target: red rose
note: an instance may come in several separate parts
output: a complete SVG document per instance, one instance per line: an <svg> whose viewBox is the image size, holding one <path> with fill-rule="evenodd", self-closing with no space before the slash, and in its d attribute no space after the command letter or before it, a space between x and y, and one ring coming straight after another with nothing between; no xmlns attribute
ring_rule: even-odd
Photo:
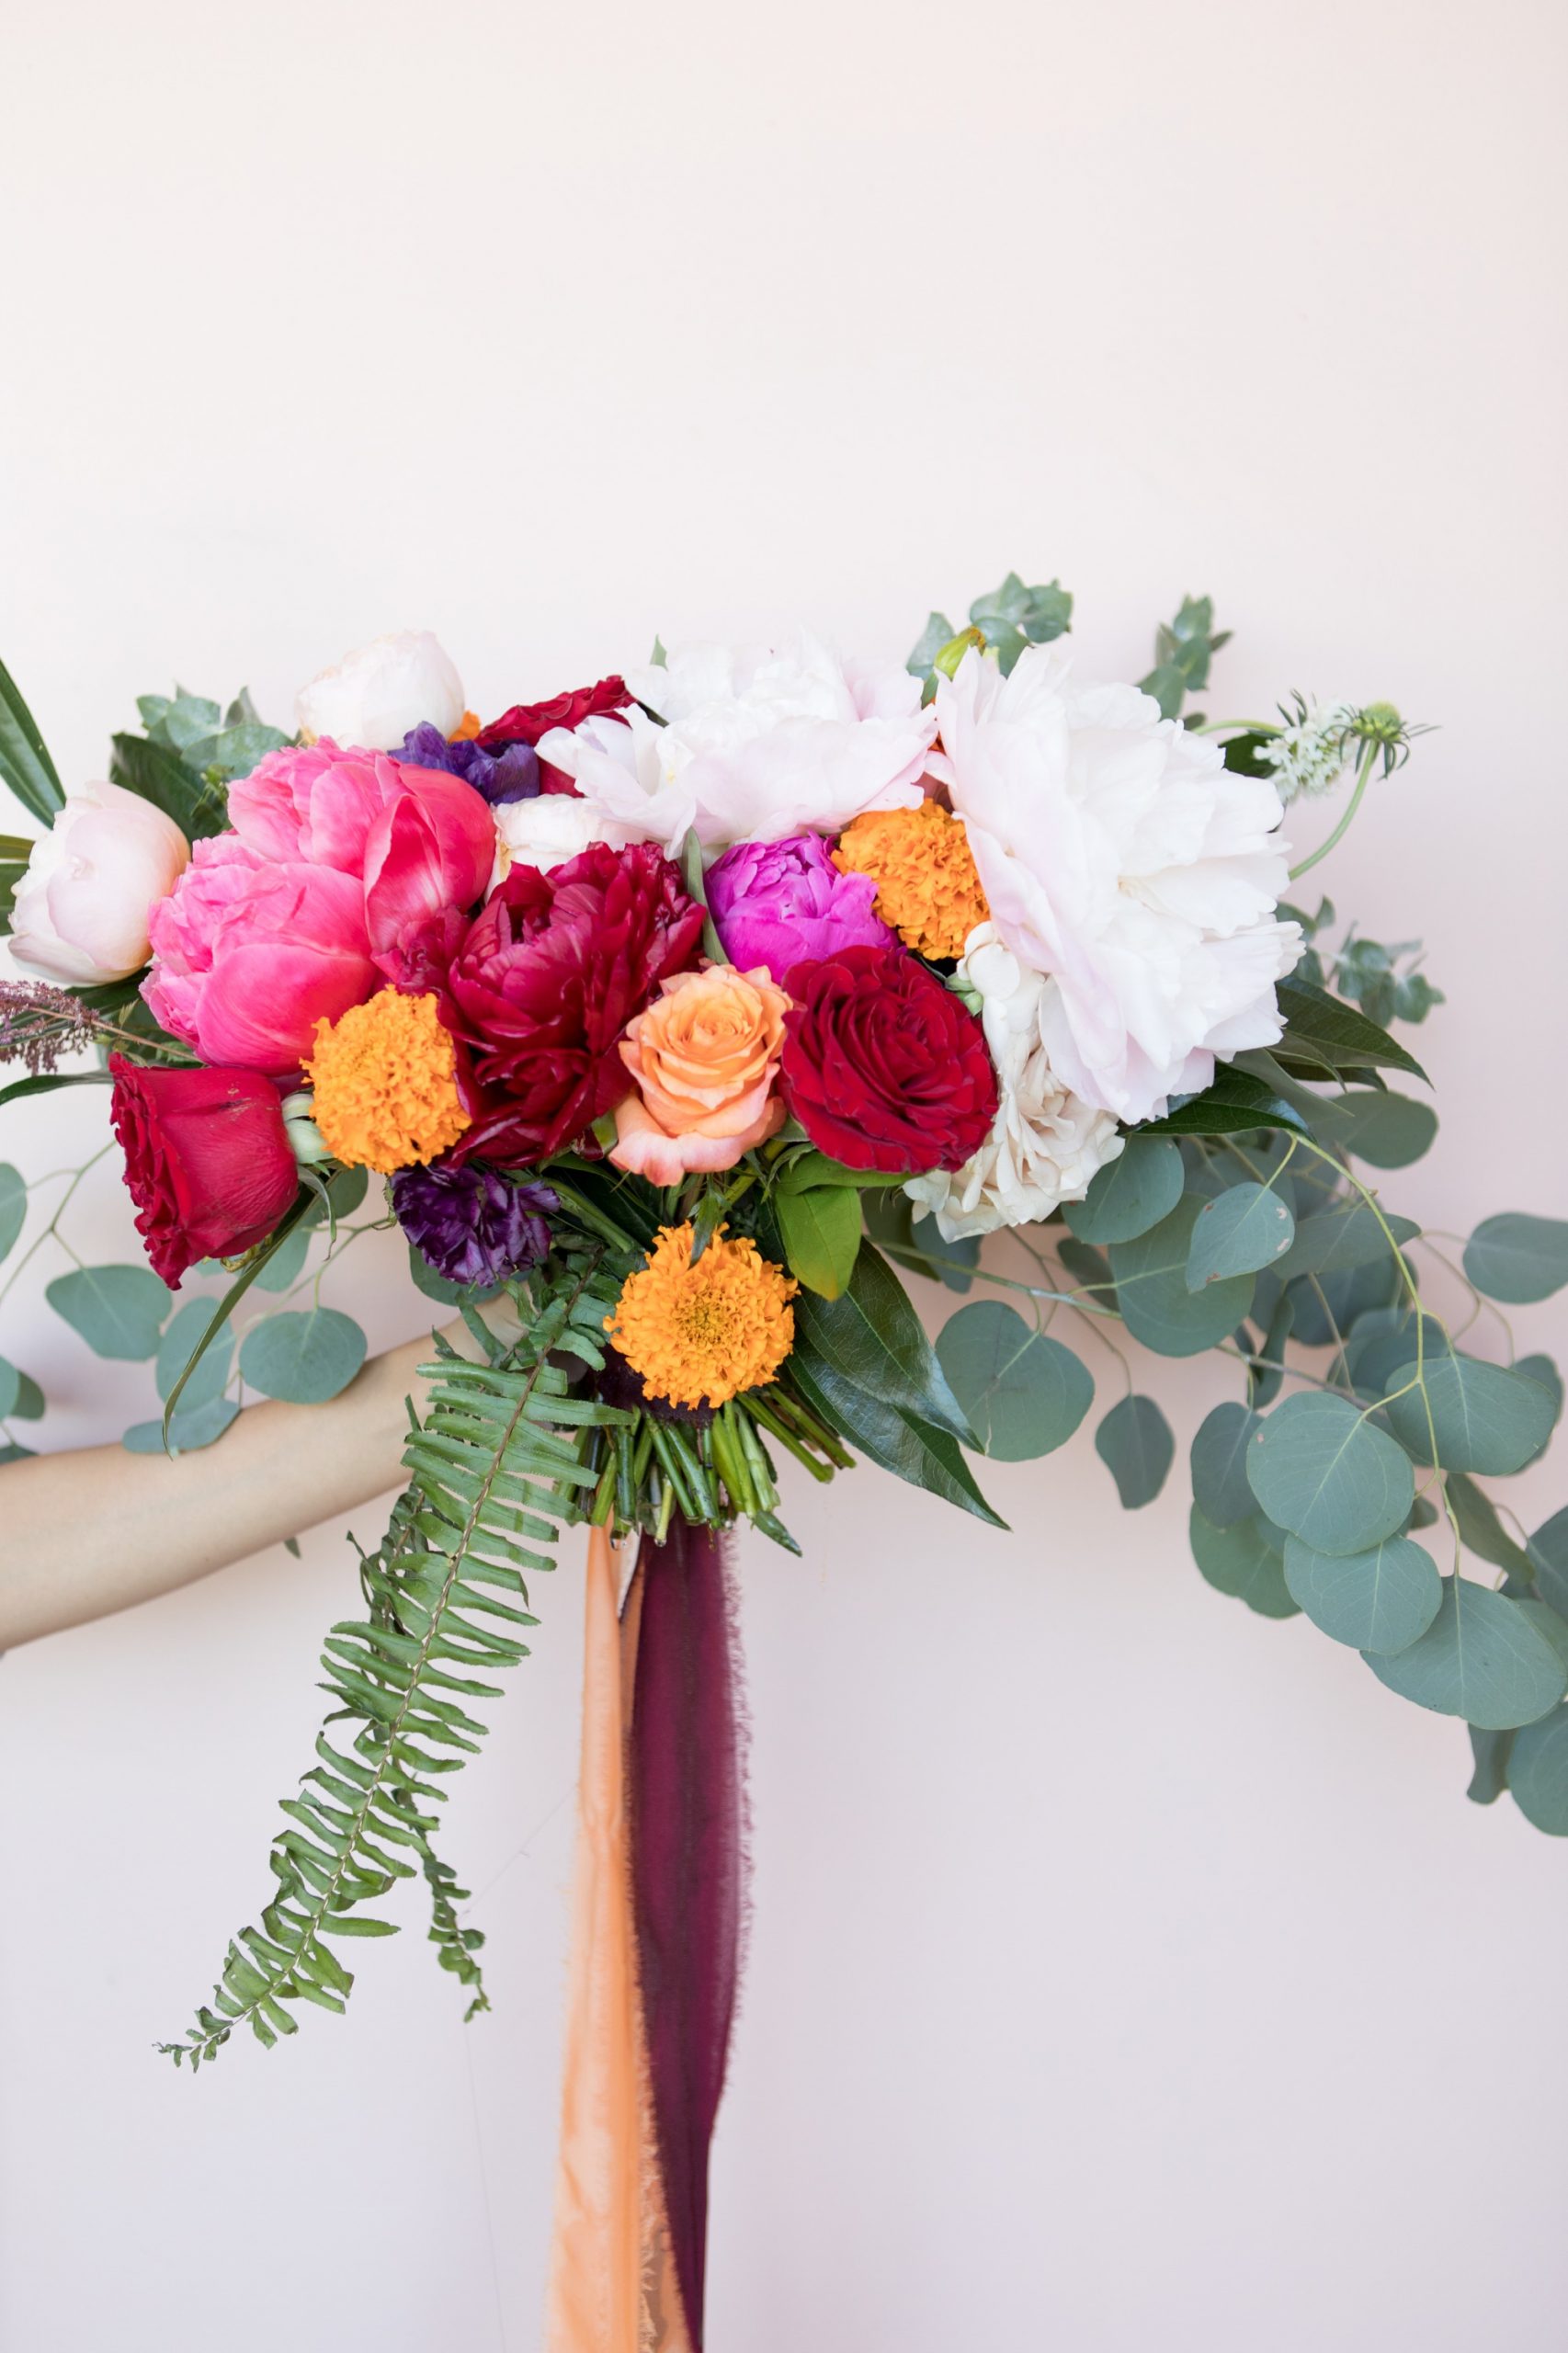
<svg viewBox="0 0 1568 2353"><path fill-rule="evenodd" d="M787 1107L819 1150L850 1167L914 1173L960 1167L985 1142L997 1108L997 1080L980 1023L921 962L901 950L858 946L792 968L786 985L796 1003L787 1016L780 1083Z"/></svg>
<svg viewBox="0 0 1568 2353"><path fill-rule="evenodd" d="M620 676L611 676L588 688L572 690L536 704L515 706L482 730L476 739L482 750L495 752L518 742L536 747L544 734L556 727L574 732L588 717L616 712L629 707L633 699ZM541 761L540 792L577 796L576 783L563 770Z"/></svg>
<svg viewBox="0 0 1568 2353"><path fill-rule="evenodd" d="M174 1290L188 1267L203 1257L236 1256L266 1237L296 1199L300 1182L276 1087L265 1077L245 1070L212 1067L155 1069L140 1067L115 1054L109 1064L114 1082L109 1116L126 1159L126 1182L136 1206L135 1222L155 1272Z"/></svg>
<svg viewBox="0 0 1568 2353"><path fill-rule="evenodd" d="M560 1149L627 1095L631 1084L618 1044L627 1023L647 1005L661 979L695 960L704 913L684 892L678 869L652 843L617 849L597 844L550 872L517 865L472 924L447 974L446 990L455 1026L471 1050L483 1108L451 1156L527 1161Z"/></svg>

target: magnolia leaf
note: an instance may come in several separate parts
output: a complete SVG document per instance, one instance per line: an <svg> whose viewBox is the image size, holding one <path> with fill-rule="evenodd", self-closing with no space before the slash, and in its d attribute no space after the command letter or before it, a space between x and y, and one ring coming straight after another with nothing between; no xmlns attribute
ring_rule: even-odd
<svg viewBox="0 0 1568 2353"><path fill-rule="evenodd" d="M1194 1498L1208 1521L1221 1529L1255 1516L1257 1506L1247 1474L1247 1447L1262 1425L1259 1415L1233 1401L1215 1407L1201 1425L1191 1444L1190 1463Z"/></svg>
<svg viewBox="0 0 1568 2353"><path fill-rule="evenodd" d="M1017 1461L1040 1457L1063 1444L1080 1426L1094 1398L1094 1380L1079 1358L1062 1344L1033 1329L1015 1310L1000 1302L983 1302L960 1309L947 1322L937 1342L937 1359L985 1454L996 1460Z"/></svg>
<svg viewBox="0 0 1568 2353"><path fill-rule="evenodd" d="M1430 1147L1438 1126L1437 1111L1425 1103L1384 1090L1358 1090L1339 1098L1336 1108L1350 1122L1339 1131L1344 1150L1371 1165L1384 1169L1403 1167L1420 1159Z"/></svg>
<svg viewBox="0 0 1568 2353"><path fill-rule="evenodd" d="M957 1443L948 1431L874 1396L838 1371L835 1365L797 1347L790 1359L791 1378L806 1400L852 1446L893 1474L998 1528L1007 1526L985 1501Z"/></svg>
<svg viewBox="0 0 1568 2353"><path fill-rule="evenodd" d="M793 1191L778 1191L774 1203L790 1272L809 1290L828 1300L837 1300L847 1287L855 1269L861 1236L861 1202L858 1193L849 1187L824 1185Z"/></svg>
<svg viewBox="0 0 1568 2353"><path fill-rule="evenodd" d="M1255 1495L1271 1520L1315 1550L1342 1555L1371 1549L1403 1527L1414 1502L1414 1476L1409 1458L1392 1439L1376 1428L1344 1398L1318 1392L1293 1396L1276 1408L1253 1438L1248 1453L1248 1473Z"/></svg>
<svg viewBox="0 0 1568 2353"><path fill-rule="evenodd" d="M844 1381L863 1390L871 1397L942 1428L961 1444L972 1444L973 1433L952 1394L905 1290L873 1246L863 1240L847 1290L837 1299L825 1300L807 1290L794 1302L797 1341L834 1368Z"/></svg>
<svg viewBox="0 0 1568 2353"><path fill-rule="evenodd" d="M1463 1267L1469 1279L1489 1297L1506 1303L1531 1303L1547 1298L1568 1282L1568 1222L1517 1213L1506 1213L1486 1219L1475 1229L1463 1251Z"/></svg>
<svg viewBox="0 0 1568 2353"><path fill-rule="evenodd" d="M1506 1730L1531 1723L1555 1706L1568 1688L1568 1664L1516 1602L1492 1589L1455 1575L1444 1580L1440 1608L1432 1624L1415 1643L1392 1655L1367 1654L1368 1663L1381 1680L1402 1696L1436 1711L1460 1716L1482 1729Z"/></svg>
<svg viewBox="0 0 1568 2353"><path fill-rule="evenodd" d="M1323 989L1294 974L1277 983L1278 1006L1286 1021L1285 1032L1273 1051L1282 1059L1310 1062L1329 1074L1380 1066L1396 1068L1425 1080L1426 1074L1415 1060L1373 1021Z"/></svg>
<svg viewBox="0 0 1568 2353"><path fill-rule="evenodd" d="M1284 1552L1284 1574L1290 1593L1314 1624L1335 1640L1366 1653L1392 1654L1406 1648L1425 1633L1437 1615L1442 1597L1442 1580L1429 1554L1407 1537L1394 1534L1367 1552L1335 1555L1316 1551L1288 1535Z"/></svg>
<svg viewBox="0 0 1568 2353"><path fill-rule="evenodd" d="M1207 1582L1230 1597L1239 1597L1260 1615L1280 1620L1298 1614L1300 1606L1286 1586L1278 1530L1258 1514L1224 1529L1211 1524L1195 1502L1189 1515L1189 1540L1194 1558Z"/></svg>
<svg viewBox="0 0 1568 2353"><path fill-rule="evenodd" d="M1278 1192L1260 1183L1240 1183L1203 1205L1194 1224L1186 1271L1187 1289L1194 1293L1221 1279L1258 1271L1278 1259L1290 1249L1296 1230L1292 1212Z"/></svg>
<svg viewBox="0 0 1568 2353"><path fill-rule="evenodd" d="M240 1349L240 1370L246 1383L266 1396L295 1403L318 1404L337 1395L357 1375L367 1355L366 1335L354 1320L335 1310L317 1307L267 1317L247 1331Z"/></svg>
<svg viewBox="0 0 1568 2353"><path fill-rule="evenodd" d="M1423 1462L1430 1461L1434 1433L1438 1461L1446 1468L1462 1472L1504 1475L1517 1472L1538 1453L1550 1437L1554 1418L1551 1393L1543 1386L1511 1370L1459 1354L1449 1354L1426 1363L1422 1373L1426 1390L1405 1386L1414 1376L1413 1365L1395 1371L1386 1407L1388 1420L1409 1453Z"/></svg>
<svg viewBox="0 0 1568 2353"><path fill-rule="evenodd" d="M1100 1245L1130 1241L1149 1231L1173 1211L1183 1194L1183 1164L1178 1145L1167 1138L1135 1133L1128 1138L1121 1154L1096 1172L1083 1200L1067 1204L1063 1215L1072 1233L1085 1242Z"/></svg>
<svg viewBox="0 0 1568 2353"><path fill-rule="evenodd" d="M155 1355L161 1332L173 1302L170 1291L151 1270L128 1264L77 1268L54 1279L45 1290L49 1304L103 1358L139 1361Z"/></svg>
<svg viewBox="0 0 1568 2353"><path fill-rule="evenodd" d="M1147 1233L1110 1249L1109 1259L1119 1308L1131 1336L1161 1354L1181 1357L1201 1353L1229 1336L1248 1313L1253 1289L1251 1275L1217 1279L1194 1294L1187 1287L1187 1273L1193 1233L1204 1205L1198 1198L1185 1195L1174 1211Z"/></svg>
<svg viewBox="0 0 1568 2353"><path fill-rule="evenodd" d="M1123 1400L1104 1417L1095 1435L1095 1449L1112 1473L1123 1508L1131 1510L1145 1506L1159 1495L1174 1457L1175 1440L1165 1417L1156 1402L1143 1394L1132 1394Z"/></svg>
<svg viewBox="0 0 1568 2353"><path fill-rule="evenodd" d="M1221 1135L1252 1130L1282 1128L1298 1133L1308 1133L1308 1121L1286 1096L1252 1073L1223 1064L1218 1066L1211 1086L1202 1093L1175 1101L1164 1116L1140 1131L1146 1135Z"/></svg>

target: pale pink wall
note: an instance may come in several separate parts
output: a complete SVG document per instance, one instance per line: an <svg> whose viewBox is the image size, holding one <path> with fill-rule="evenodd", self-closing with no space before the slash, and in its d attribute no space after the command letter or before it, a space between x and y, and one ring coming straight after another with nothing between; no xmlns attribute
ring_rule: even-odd
<svg viewBox="0 0 1568 2353"><path fill-rule="evenodd" d="M1203 589L1239 632L1214 707L1264 711L1289 687L1393 699L1443 729L1369 805L1330 887L1377 934L1424 928L1449 1005L1424 1036L1445 1117L1437 1152L1390 1191L1443 1227L1507 1206L1562 1212L1562 36L1546 0L943 6L407 6L86 2L19 17L7 32L0 641L71 776L96 773L135 691L180 679L283 711L300 677L378 629L436 626L483 708L597 673L664 635L761 630L802 615L848 642L903 651L934 601L954 608L1013 563L1073 586L1092 665L1137 674L1156 617ZM1463 1731L1403 1705L1305 1624L1266 1625L1208 1590L1187 1558L1179 1495L1125 1519L1084 1433L1062 1457L989 1475L1011 1538L946 1518L873 1472L787 1499L808 1558L744 1548L758 1867L752 1971L715 2170L712 2353L1062 2347L1062 2353L1373 2353L1555 2340L1561 2302L1566 1859L1510 1811L1467 1808ZM178 1598L16 1654L0 1666L0 2325L6 2353L424 2353L536 2346L553 2122L578 1648L575 1563L543 1595L544 1628L454 1806L450 1852L483 1901L496 2015L466 2031L419 1930L367 1954L352 2012L270 2056L237 2048L195 2086L154 2059L264 1894L274 1803L307 1760L316 1641L354 1585L336 1529ZM34 1298L0 1329L0 1347L75 1385L62 1436L120 1427ZM0 1146L37 1167L92 1123L75 1104L12 1119ZM355 1295L380 1338L415 1328L413 1302L367 1272ZM1153 1368L1184 1445L1216 1385ZM1538 1518L1568 1494L1568 1463L1520 1482ZM118 1256L130 1230L110 1188L87 1222ZM1562 1307L1522 1318L1534 1344L1563 1347Z"/></svg>

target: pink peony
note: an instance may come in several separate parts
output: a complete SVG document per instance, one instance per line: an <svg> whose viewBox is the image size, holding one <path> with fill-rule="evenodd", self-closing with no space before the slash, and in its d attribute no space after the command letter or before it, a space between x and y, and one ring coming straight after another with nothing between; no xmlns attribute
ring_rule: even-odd
<svg viewBox="0 0 1568 2353"><path fill-rule="evenodd" d="M869 875L839 872L820 835L808 834L776 842L740 844L725 851L709 870L705 884L709 905L726 954L742 970L762 965L781 983L794 962L826 959L849 947L896 948L897 937L873 911L879 885Z"/></svg>
<svg viewBox="0 0 1568 2353"><path fill-rule="evenodd" d="M150 923L153 965L142 991L156 1018L208 1062L280 1076L296 1071L312 1047L318 1019L335 1020L381 985L369 951L363 887L357 878L328 867L271 860L232 834L199 842L176 891L153 908Z"/></svg>

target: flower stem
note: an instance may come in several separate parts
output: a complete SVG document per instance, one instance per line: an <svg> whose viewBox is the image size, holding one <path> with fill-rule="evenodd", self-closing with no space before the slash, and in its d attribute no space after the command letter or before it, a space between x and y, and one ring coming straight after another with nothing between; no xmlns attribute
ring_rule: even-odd
<svg viewBox="0 0 1568 2353"><path fill-rule="evenodd" d="M1315 866L1332 851L1348 829L1358 811L1377 755L1377 745L1369 744L1365 747L1355 787L1338 823L1325 840L1314 851L1289 869L1289 880L1293 881Z"/></svg>

